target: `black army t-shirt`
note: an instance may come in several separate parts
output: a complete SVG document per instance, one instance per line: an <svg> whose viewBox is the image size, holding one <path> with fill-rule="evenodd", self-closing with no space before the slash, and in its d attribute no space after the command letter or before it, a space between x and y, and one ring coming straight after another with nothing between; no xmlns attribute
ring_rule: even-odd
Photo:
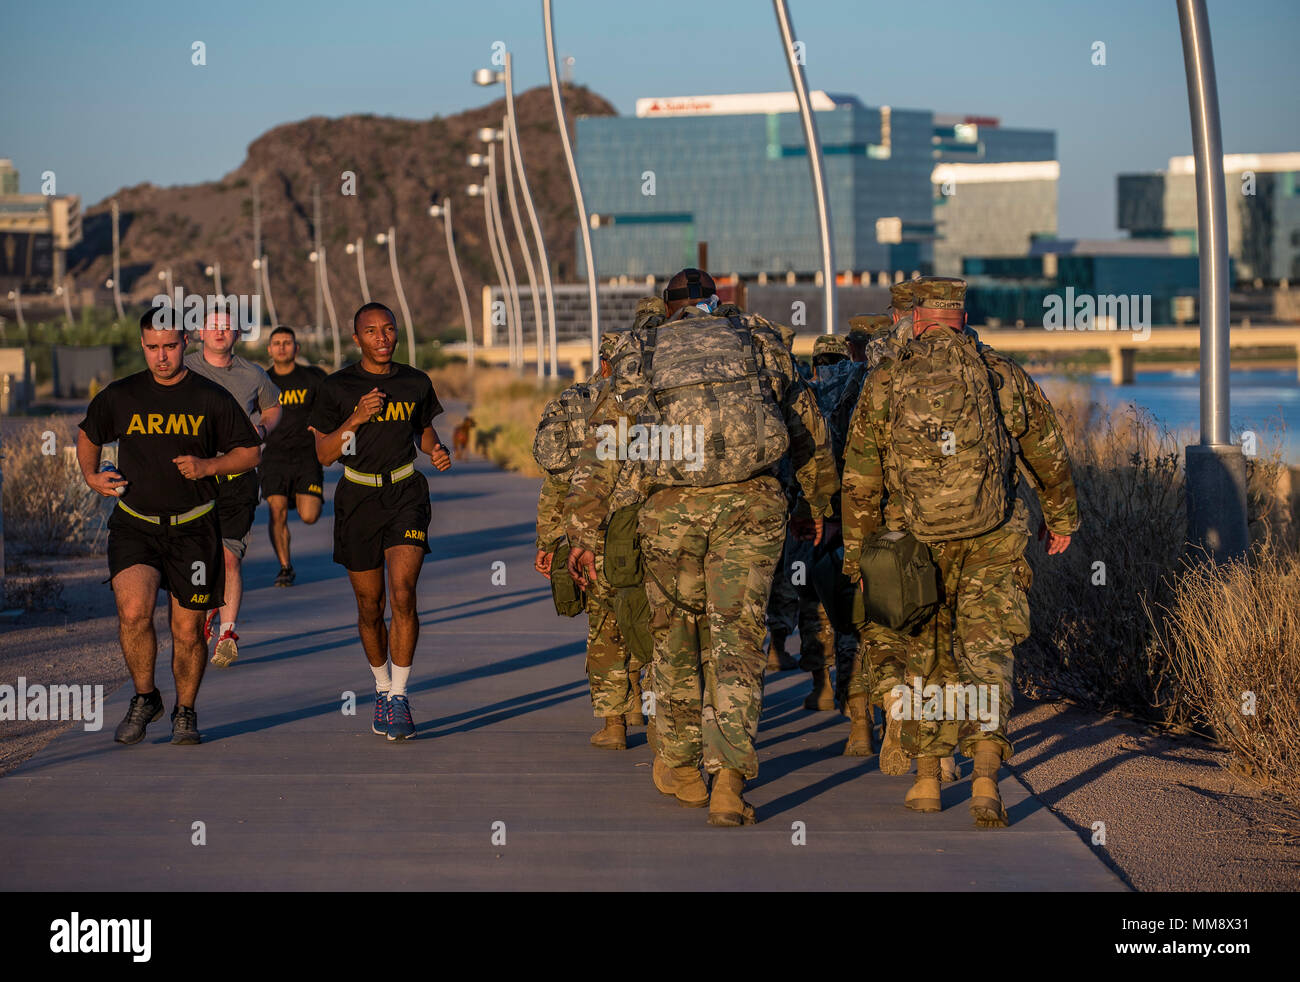
<svg viewBox="0 0 1300 982"><path fill-rule="evenodd" d="M416 455L415 445L421 434L443 410L427 375L407 365L393 362L393 373L378 376L365 371L359 363L348 365L326 378L319 390L309 424L323 434L334 432L348 419L363 396L376 387L385 395L384 404L371 420L356 427L355 454L342 456L339 462L361 472L375 474L393 470L413 460Z"/></svg>
<svg viewBox="0 0 1300 982"><path fill-rule="evenodd" d="M293 370L286 374L278 374L273 367L266 372L272 382L280 391L281 418L278 424L266 438L263 461L271 463L304 455L314 456L314 438L307 428L319 389L327 374L320 368L295 364Z"/></svg>
<svg viewBox="0 0 1300 982"><path fill-rule="evenodd" d="M92 400L80 427L97 446L118 441L117 468L129 483L121 500L136 511L151 515L172 514L186 511L217 498L217 479L190 480L181 476L173 458L187 455L210 458L240 447L258 447L259 439L243 409L225 389L187 369L184 379L172 385L160 385L147 370L111 383Z"/></svg>

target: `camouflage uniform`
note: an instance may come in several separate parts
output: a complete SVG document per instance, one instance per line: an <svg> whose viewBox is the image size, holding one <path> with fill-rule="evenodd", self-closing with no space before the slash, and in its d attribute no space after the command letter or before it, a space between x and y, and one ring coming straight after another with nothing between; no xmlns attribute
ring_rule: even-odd
<svg viewBox="0 0 1300 982"><path fill-rule="evenodd" d="M654 687L659 756L672 768L703 765L710 774L735 770L748 780L758 773L754 744L762 700L764 610L786 523L786 503L775 475L763 473L738 482L711 486L656 486L641 509L639 528L654 635ZM598 458L595 425L626 419L630 425L647 409L647 380L640 370L647 337L636 329L614 350L611 386L593 414L587 441L576 465L566 509L570 542L597 553L601 546L599 528L618 462ZM790 437L792 464L817 516L828 515L837 484L822 421L806 387L797 384L791 356L768 321L725 304L715 316L735 316L750 329L755 357L777 400ZM711 316L688 306L670 320ZM700 618L707 624L711 644L701 651Z"/></svg>
<svg viewBox="0 0 1300 982"><path fill-rule="evenodd" d="M967 755L979 740L995 741L1006 759L1012 751L1004 729L1013 701L1013 646L1029 636L1027 592L1032 576L1024 554L1029 534L1025 503L1012 493L1003 523L974 537L933 542L929 545L941 577L944 600L938 614L908 638L875 626L868 640L874 698L883 698L891 684L971 684L996 687L999 708L996 729L982 731L977 720L907 720L902 727L903 748L915 756L944 757L957 746ZM906 529L900 502L899 460L888 438L892 375L902 370L899 359L887 358L869 375L850 428L842 491L845 548L844 573L858 581L861 546L882 524L891 529ZM979 354L992 374L999 413L1040 498L1048 528L1067 536L1078 527L1077 505L1064 438L1052 408L1039 388L1015 362L982 346ZM965 292L962 281L944 281L934 289L960 301ZM882 632L890 657L876 653ZM905 647L905 663L896 661L899 642ZM969 492L959 487L952 492L958 497ZM947 635L953 637L951 654L947 649Z"/></svg>

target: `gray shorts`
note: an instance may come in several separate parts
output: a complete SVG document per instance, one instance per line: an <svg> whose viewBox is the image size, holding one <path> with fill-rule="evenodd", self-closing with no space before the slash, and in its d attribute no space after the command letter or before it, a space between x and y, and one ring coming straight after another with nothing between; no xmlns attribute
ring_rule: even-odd
<svg viewBox="0 0 1300 982"><path fill-rule="evenodd" d="M251 528L243 537L238 539L226 538L222 538L223 548L242 561L246 553L251 537Z"/></svg>

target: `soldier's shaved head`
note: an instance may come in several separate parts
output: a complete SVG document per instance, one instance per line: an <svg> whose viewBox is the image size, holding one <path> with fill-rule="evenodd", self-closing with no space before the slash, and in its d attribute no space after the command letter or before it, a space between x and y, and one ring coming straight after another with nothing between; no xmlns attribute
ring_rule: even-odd
<svg viewBox="0 0 1300 982"><path fill-rule="evenodd" d="M712 277L705 271L695 268L685 268L670 278L664 291L663 297L670 316L685 307L707 298L716 293L716 284Z"/></svg>

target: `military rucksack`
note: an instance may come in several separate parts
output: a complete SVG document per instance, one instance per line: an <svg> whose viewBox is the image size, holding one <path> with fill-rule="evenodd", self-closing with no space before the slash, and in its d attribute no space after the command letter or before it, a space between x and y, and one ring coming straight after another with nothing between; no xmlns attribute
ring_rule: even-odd
<svg viewBox="0 0 1300 982"><path fill-rule="evenodd" d="M636 504L616 509L608 518L606 523L602 569L604 577L611 586L622 588L639 586L643 583L644 573L637 529L640 506Z"/></svg>
<svg viewBox="0 0 1300 982"><path fill-rule="evenodd" d="M892 366L888 435L906 527L920 540L927 542L967 538L985 533L1004 521L1011 500L1012 450L989 371L973 340L949 329L930 329L904 346Z"/></svg>
<svg viewBox="0 0 1300 982"><path fill-rule="evenodd" d="M779 375L760 366L753 329L734 314L723 317L689 317L648 327L640 365L648 390L647 411L637 422L659 425L659 458L645 460L647 483L678 486L709 487L746 480L774 466L788 450L789 436L777 400ZM697 458L698 466L670 446L675 439L678 451L687 446ZM773 343L781 343L773 332Z"/></svg>
<svg viewBox="0 0 1300 982"><path fill-rule="evenodd" d="M533 456L538 465L551 474L563 474L573 467L586 435L586 421L600 393L598 385L583 381L568 387L546 405L536 431L533 448Z"/></svg>

